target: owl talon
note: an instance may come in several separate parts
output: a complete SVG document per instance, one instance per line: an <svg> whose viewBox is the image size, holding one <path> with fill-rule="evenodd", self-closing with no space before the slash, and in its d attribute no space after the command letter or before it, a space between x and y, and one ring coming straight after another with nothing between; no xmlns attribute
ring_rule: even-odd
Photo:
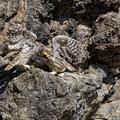
<svg viewBox="0 0 120 120"><path fill-rule="evenodd" d="M53 71L49 73L53 74L51 75L56 75L58 73L54 71Z"/></svg>
<svg viewBox="0 0 120 120"><path fill-rule="evenodd" d="M31 66L27 65L24 65L24 68L28 70L30 70Z"/></svg>
<svg viewBox="0 0 120 120"><path fill-rule="evenodd" d="M28 65L20 65L19 68L23 70L30 70L31 67Z"/></svg>

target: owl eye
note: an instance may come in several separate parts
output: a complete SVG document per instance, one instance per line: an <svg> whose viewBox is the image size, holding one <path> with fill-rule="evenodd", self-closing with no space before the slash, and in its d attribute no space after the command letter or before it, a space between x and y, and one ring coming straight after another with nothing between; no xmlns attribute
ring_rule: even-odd
<svg viewBox="0 0 120 120"><path fill-rule="evenodd" d="M18 32L17 28L15 31L16 32Z"/></svg>
<svg viewBox="0 0 120 120"><path fill-rule="evenodd" d="M59 41L61 42L61 45L64 45L68 43L66 42L68 41L64 40Z"/></svg>
<svg viewBox="0 0 120 120"><path fill-rule="evenodd" d="M12 36L12 34L11 33L7 33L8 36Z"/></svg>
<svg viewBox="0 0 120 120"><path fill-rule="evenodd" d="M21 28L17 28L17 32L22 30L21 29Z"/></svg>

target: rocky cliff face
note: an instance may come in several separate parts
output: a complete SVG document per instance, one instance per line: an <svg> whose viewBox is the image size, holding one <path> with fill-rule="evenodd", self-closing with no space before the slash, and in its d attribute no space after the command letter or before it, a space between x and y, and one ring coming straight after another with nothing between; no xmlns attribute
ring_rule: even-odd
<svg viewBox="0 0 120 120"><path fill-rule="evenodd" d="M87 46L90 57L86 69L82 73L76 72L68 72L62 73L57 76L52 75L48 72L50 71L49 66L42 62L39 57L39 53L32 57L29 64L33 66L31 69L23 72L16 68L14 68L10 71L4 73L4 67L10 62L3 59L4 54L4 46L0 46L0 55L1 53L0 62L0 120L120 120L120 97L119 93L120 85L120 75L119 77L120 69L120 57L119 59L120 54L119 50L120 46L120 13L119 9L120 5L120 1L118 0L51 0L27 0L27 4L26 25L28 29L36 34L38 38L37 41L39 41L46 45L51 42L52 38L57 35L66 35L76 39ZM13 18L17 15L19 7L19 0L0 0L0 27L1 37L6 24ZM87 31L82 32L81 27L83 24L89 31L89 35L87 37L85 33L84 38L80 37Z"/></svg>

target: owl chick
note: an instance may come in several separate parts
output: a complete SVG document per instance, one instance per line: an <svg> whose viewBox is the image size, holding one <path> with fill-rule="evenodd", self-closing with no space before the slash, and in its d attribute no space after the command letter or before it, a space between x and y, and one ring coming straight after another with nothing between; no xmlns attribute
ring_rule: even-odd
<svg viewBox="0 0 120 120"><path fill-rule="evenodd" d="M35 41L37 38L37 36L33 33L31 31L25 30L24 32L24 30L20 32L22 34L17 34L13 35L13 38L19 38L19 39L15 41L11 41L11 44L8 45L8 49L10 50L14 50L13 51L7 54L4 58L8 58L18 51L18 54L16 56L5 69L7 71L11 69L15 66L23 66L23 68L29 68L27 69L31 68L27 65L26 65L29 60L33 54L34 55L37 52L38 48L35 42ZM20 36L22 37L17 37L17 35Z"/></svg>
<svg viewBox="0 0 120 120"><path fill-rule="evenodd" d="M66 70L72 71L76 71L76 69L66 61L65 60L65 59L61 57L58 57L54 58L53 55L53 50L43 45L39 48L41 48L40 56L41 60L43 60L47 65L51 67L52 71L51 74L57 75L55 74L63 72Z"/></svg>
<svg viewBox="0 0 120 120"><path fill-rule="evenodd" d="M7 71L11 69L15 66L19 66L25 69L30 69L30 66L28 65L27 64L32 55L34 55L37 51L37 46L35 44L34 42L34 44L30 45L32 44L27 44L23 45L23 48L16 56L4 70Z"/></svg>
<svg viewBox="0 0 120 120"><path fill-rule="evenodd" d="M78 41L69 37L63 35L59 35L57 36L52 39L53 51L53 55L55 59L58 57L62 56L63 57L69 61L71 63L76 66L81 65L86 61L89 55L87 51L87 48Z"/></svg>
<svg viewBox="0 0 120 120"><path fill-rule="evenodd" d="M37 47L36 46L35 41L37 38L37 36L33 33L30 31L26 29L26 25L27 11L27 0L19 0L19 9L17 13L17 15L14 15L16 16L12 18L6 23L4 28L2 32L1 33L1 39L3 42L1 43L5 46L6 44L8 47L7 52L9 52L4 58L6 59L14 55L14 54L18 54L16 56L5 69L6 70L10 70L12 67L20 65L21 66L23 66L29 68L29 67L30 66L26 65L30 58L34 53L35 52Z"/></svg>

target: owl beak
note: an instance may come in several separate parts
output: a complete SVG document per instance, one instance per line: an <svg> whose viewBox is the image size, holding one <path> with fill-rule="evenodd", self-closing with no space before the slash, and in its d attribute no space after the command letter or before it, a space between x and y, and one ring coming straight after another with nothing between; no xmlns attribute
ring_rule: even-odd
<svg viewBox="0 0 120 120"><path fill-rule="evenodd" d="M42 54L48 57L48 54L46 52L42 52Z"/></svg>

